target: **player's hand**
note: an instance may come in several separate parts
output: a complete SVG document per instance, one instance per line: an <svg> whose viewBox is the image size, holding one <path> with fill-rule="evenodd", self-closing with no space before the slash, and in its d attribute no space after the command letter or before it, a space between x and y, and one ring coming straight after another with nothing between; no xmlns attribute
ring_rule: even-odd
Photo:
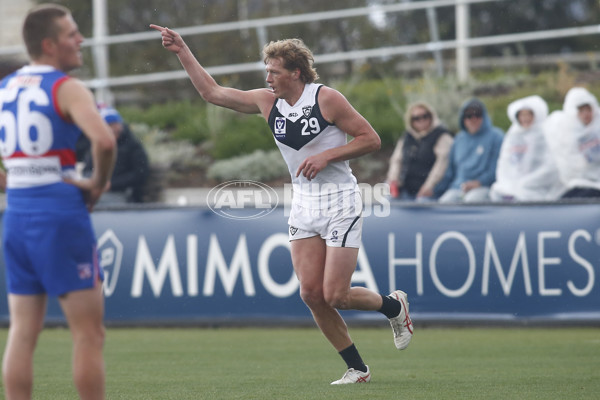
<svg viewBox="0 0 600 400"><path fill-rule="evenodd" d="M313 156L306 158L299 167L296 173L296 178L301 174L309 180L309 181L315 178L318 173L327 166L328 162L325 158L321 157L318 154Z"/></svg>
<svg viewBox="0 0 600 400"><path fill-rule="evenodd" d="M79 188L82 192L88 211L92 212L94 207L97 203L104 192L110 190L110 182L107 182L104 187L98 187L97 183L91 179L87 178L83 179L73 179L65 178L63 182L71 184Z"/></svg>
<svg viewBox="0 0 600 400"><path fill-rule="evenodd" d="M177 54L185 47L185 43L180 35L176 32L166 27L162 27L154 24L150 24L150 28L152 28L161 32L162 40L162 44L164 48L176 54Z"/></svg>

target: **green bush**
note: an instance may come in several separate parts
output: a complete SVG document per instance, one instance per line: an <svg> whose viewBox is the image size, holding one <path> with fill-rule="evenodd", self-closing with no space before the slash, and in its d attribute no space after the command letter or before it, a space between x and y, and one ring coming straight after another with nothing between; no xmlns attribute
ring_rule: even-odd
<svg viewBox="0 0 600 400"><path fill-rule="evenodd" d="M393 145L404 130L403 117L405 102L403 81L400 79L371 80L373 79L356 82L346 82L335 85L335 88L341 92L349 101L357 111L363 115L370 123L379 135L382 141L382 146Z"/></svg>
<svg viewBox="0 0 600 400"><path fill-rule="evenodd" d="M287 167L281 155L278 150L265 151L256 149L253 153L225 160L220 160L211 165L207 172L207 177L220 181L225 181L237 179L241 179L261 181L267 181L290 176Z"/></svg>
<svg viewBox="0 0 600 400"><path fill-rule="evenodd" d="M119 108L119 110L126 121L141 123L167 131L172 139L189 141L195 144L203 142L209 138L210 132L208 128L206 112L206 104L199 102L182 101L178 102L171 102L164 104L155 104L144 110L134 107L127 107Z"/></svg>
<svg viewBox="0 0 600 400"><path fill-rule="evenodd" d="M222 125L214 134L209 152L215 159L219 160L251 153L257 150L273 150L276 146L273 136L268 126L262 116L240 114L229 110L225 110L226 112L223 116Z"/></svg>
<svg viewBox="0 0 600 400"><path fill-rule="evenodd" d="M564 65L559 65L557 70L534 75L525 70L508 73L502 69L473 74L467 83L458 82L454 75L440 78L425 69L421 78L407 79L392 77L380 71L366 69L350 76L348 80L333 84L372 125L379 134L384 148L392 146L405 130L403 116L407 105L418 100L427 101L436 109L442 121L453 131L458 130L458 112L462 103L467 99L476 96L485 103L494 124L506 131L511 124L505 112L508 104L517 99L537 93L548 102L550 111L560 109L567 91L572 87L578 85L587 87L593 94L600 95L600 83L591 73L579 74ZM262 116L242 114L206 103L202 100L174 102L154 105L144 110L127 106L120 110L127 121L142 123L168 133L165 140L182 141L202 148L203 152L218 160L250 154L259 150L268 151L275 148L273 137Z"/></svg>

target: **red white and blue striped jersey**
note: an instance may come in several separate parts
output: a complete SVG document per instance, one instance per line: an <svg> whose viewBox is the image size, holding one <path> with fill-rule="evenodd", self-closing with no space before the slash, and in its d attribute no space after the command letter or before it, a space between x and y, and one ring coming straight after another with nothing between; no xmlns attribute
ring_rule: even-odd
<svg viewBox="0 0 600 400"><path fill-rule="evenodd" d="M40 196L66 200L75 196L81 199L81 193L74 186L63 183L63 177L74 177L76 160L75 145L82 132L74 123L61 114L56 98L58 89L70 76L50 66L40 65L38 66L26 66L22 68L0 81L0 152L7 175L7 186L8 206L11 206L11 193L20 198Z"/></svg>

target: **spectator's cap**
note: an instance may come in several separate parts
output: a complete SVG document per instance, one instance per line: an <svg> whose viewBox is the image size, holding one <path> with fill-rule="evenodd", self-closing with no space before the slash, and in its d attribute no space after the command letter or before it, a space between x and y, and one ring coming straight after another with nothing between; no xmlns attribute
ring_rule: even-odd
<svg viewBox="0 0 600 400"><path fill-rule="evenodd" d="M482 115L484 111L484 107L480 100L476 100L478 99L473 99L466 104L464 108L464 114L471 113L478 113L476 114Z"/></svg>
<svg viewBox="0 0 600 400"><path fill-rule="evenodd" d="M123 120L121 116L116 109L109 107L103 107L99 109L101 116L104 118L105 122L109 124L114 123L123 123Z"/></svg>

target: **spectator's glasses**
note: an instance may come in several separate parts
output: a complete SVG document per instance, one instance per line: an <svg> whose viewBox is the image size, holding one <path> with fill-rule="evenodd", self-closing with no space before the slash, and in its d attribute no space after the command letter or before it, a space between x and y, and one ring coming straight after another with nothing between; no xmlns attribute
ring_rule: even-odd
<svg viewBox="0 0 600 400"><path fill-rule="evenodd" d="M411 122L415 122L423 120L428 120L431 118L431 114L427 113L424 114L411 116Z"/></svg>
<svg viewBox="0 0 600 400"><path fill-rule="evenodd" d="M464 115L464 119L471 119L475 118L478 119L482 118L482 112L474 111L476 112L465 113Z"/></svg>

